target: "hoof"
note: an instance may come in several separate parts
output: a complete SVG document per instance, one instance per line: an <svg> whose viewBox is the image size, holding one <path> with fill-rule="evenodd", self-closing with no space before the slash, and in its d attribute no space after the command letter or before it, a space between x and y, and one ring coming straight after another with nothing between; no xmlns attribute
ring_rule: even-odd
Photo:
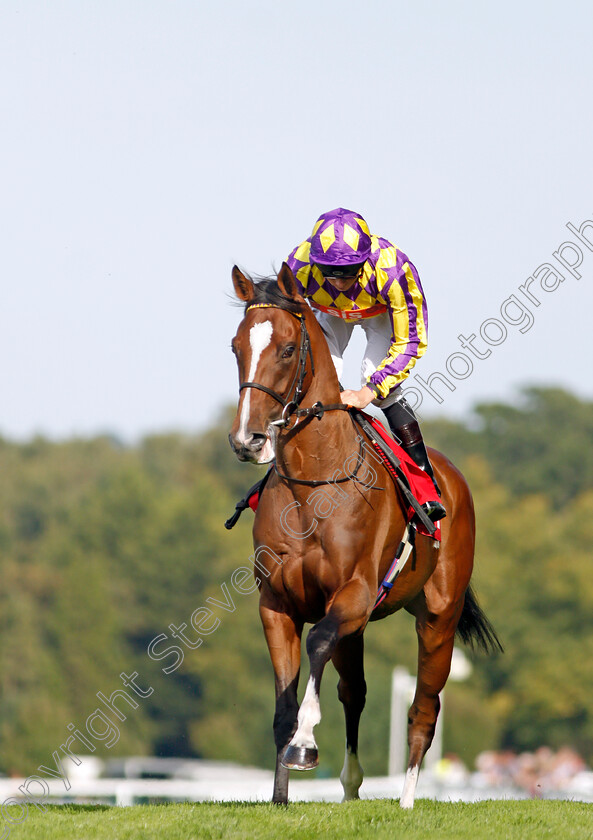
<svg viewBox="0 0 593 840"><path fill-rule="evenodd" d="M318 752L317 748L296 747L290 744L287 748L281 761L282 766L289 769L298 770L307 770L312 769L317 766L319 762L318 757Z"/></svg>

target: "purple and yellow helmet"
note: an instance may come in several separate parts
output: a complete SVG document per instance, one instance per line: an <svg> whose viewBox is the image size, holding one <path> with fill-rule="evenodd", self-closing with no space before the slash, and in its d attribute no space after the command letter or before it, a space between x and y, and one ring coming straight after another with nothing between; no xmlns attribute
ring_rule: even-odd
<svg viewBox="0 0 593 840"><path fill-rule="evenodd" d="M348 265L364 263L371 254L371 237L367 223L361 215L343 208L337 208L319 216L314 226L311 238L310 262L322 265Z"/></svg>

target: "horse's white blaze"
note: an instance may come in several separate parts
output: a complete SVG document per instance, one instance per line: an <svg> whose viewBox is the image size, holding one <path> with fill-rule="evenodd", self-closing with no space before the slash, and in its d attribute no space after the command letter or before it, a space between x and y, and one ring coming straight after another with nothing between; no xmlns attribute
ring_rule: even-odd
<svg viewBox="0 0 593 840"><path fill-rule="evenodd" d="M404 785L404 787L400 801L400 805L402 808L409 809L413 807L415 798L415 793L418 779L419 769L418 765L407 769Z"/></svg>
<svg viewBox="0 0 593 840"><path fill-rule="evenodd" d="M270 320L257 323L251 327L249 339L252 353L250 366L247 381L251 382L255 380L258 365L262 353L271 341L273 330L273 326ZM249 387L245 392L241 414L239 429L237 435L237 440L241 445L246 445L251 438L247 433L247 426L249 418L251 390Z"/></svg>
<svg viewBox="0 0 593 840"><path fill-rule="evenodd" d="M350 748L346 747L344 766L340 775L340 780L344 790L344 801L360 798L358 792L363 780L363 771L356 754L352 752Z"/></svg>
<svg viewBox="0 0 593 840"><path fill-rule="evenodd" d="M321 718L319 699L312 676L310 677L307 686L304 698L299 710L298 717L298 728L290 743L292 746L301 747L312 748L316 749L317 747L313 734L313 728L320 722Z"/></svg>

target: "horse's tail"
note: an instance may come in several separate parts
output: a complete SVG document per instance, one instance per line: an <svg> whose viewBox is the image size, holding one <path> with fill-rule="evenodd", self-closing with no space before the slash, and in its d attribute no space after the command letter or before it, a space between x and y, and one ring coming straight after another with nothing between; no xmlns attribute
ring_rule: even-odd
<svg viewBox="0 0 593 840"><path fill-rule="evenodd" d="M470 584L465 593L465 599L462 613L457 628L457 633L465 644L470 645L473 649L475 644L486 653L503 652L503 647L494 628L479 605L475 594Z"/></svg>

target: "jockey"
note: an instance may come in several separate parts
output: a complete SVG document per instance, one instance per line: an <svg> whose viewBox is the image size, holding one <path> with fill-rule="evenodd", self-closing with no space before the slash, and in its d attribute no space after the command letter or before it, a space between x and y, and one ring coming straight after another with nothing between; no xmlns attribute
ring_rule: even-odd
<svg viewBox="0 0 593 840"><path fill-rule="evenodd" d="M427 347L427 307L417 270L404 253L383 238L371 235L367 224L360 214L340 207L321 215L316 221L311 236L295 248L287 259L302 296L307 299L324 331L339 380L342 374L343 354L357 324L365 331L367 343L361 369L361 389L341 391L341 402L359 409L365 409L371 402L384 412L392 433L412 460L430 476L435 486L435 499L422 505L428 516L434 523L447 515L445 509L438 499L440 493L415 414L401 392L400 386ZM231 529L245 507L255 505L269 473L250 489L245 498L237 504L235 514L224 524Z"/></svg>
<svg viewBox="0 0 593 840"><path fill-rule="evenodd" d="M401 392L400 386L427 347L427 307L417 270L404 253L385 239L371 234L363 216L343 208L337 208L321 215L315 223L311 236L293 250L287 261L296 278L300 293L307 299L324 331L339 379L342 373L344 352L355 326L360 325L365 333L367 342L361 369L361 390L344 390L341 395L342 402L360 409L366 408L371 402L383 411L393 434L413 460L430 475L440 496L416 416ZM435 521L443 517L446 511L435 496L435 501L427 503L427 514Z"/></svg>

